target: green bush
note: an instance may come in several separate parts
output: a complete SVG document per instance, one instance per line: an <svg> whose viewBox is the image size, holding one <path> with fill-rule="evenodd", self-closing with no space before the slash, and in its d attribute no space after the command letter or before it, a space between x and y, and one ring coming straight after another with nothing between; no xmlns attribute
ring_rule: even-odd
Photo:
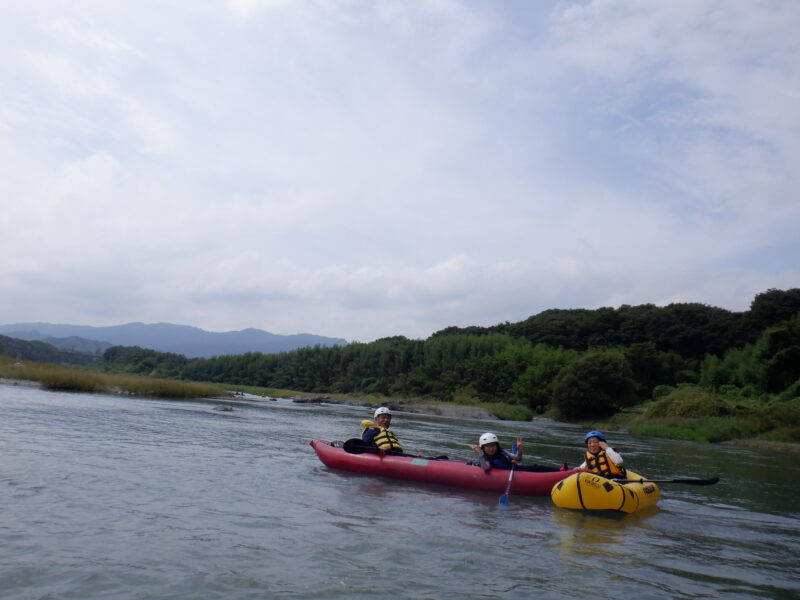
<svg viewBox="0 0 800 600"><path fill-rule="evenodd" d="M771 430L759 436L759 439L770 441L788 443L800 443L800 427L790 427L779 427Z"/></svg>
<svg viewBox="0 0 800 600"><path fill-rule="evenodd" d="M800 378L791 385L779 395L779 399L783 401L787 401L793 399L800 399Z"/></svg>
<svg viewBox="0 0 800 600"><path fill-rule="evenodd" d="M666 417L669 413L669 408L671 404L670 396L665 396L650 404L645 410L644 417L647 419Z"/></svg>
<svg viewBox="0 0 800 600"><path fill-rule="evenodd" d="M643 421L632 423L629 427L629 431L636 436L646 436L686 440L710 442L719 442L736 439L753 437L759 433L757 426L749 420L727 417L686 418L674 417L670 417L656 421Z"/></svg>
<svg viewBox="0 0 800 600"><path fill-rule="evenodd" d="M713 417L725 415L729 412L725 404L716 397L712 392L695 386L684 386L660 398L646 409L645 418L684 417L684 418Z"/></svg>
<svg viewBox="0 0 800 600"><path fill-rule="evenodd" d="M764 429L771 428L778 428L784 426L800 426L800 398L784 402L776 402L769 404L756 406L753 410L754 415L762 423Z"/></svg>
<svg viewBox="0 0 800 600"><path fill-rule="evenodd" d="M658 385L653 389L652 398L655 400L657 400L672 393L675 389L675 387L668 385Z"/></svg>
<svg viewBox="0 0 800 600"><path fill-rule="evenodd" d="M502 403L481 404L500 420L519 421L529 421L533 418L534 414L531 410L524 406L520 405L514 405Z"/></svg>

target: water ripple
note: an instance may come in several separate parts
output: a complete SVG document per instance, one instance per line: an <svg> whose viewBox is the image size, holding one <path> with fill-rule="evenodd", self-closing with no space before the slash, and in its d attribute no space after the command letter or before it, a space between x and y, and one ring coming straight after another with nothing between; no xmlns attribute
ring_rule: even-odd
<svg viewBox="0 0 800 600"><path fill-rule="evenodd" d="M308 446L308 439L344 439L357 435L364 411L354 407L293 404L289 402L236 402L234 412L222 413L203 402L167 402L97 395L63 394L0 384L4 418L0 423L0 593L4 600L59 599L220 599L279 598L372 599L380 585L399 598L570 598L587 593L624 598L787 598L800 596L797 557L800 550L797 465L781 456L740 448L632 438L619 431L614 437L630 464L653 478L723 476L721 484L707 488L664 485L658 509L619 518L555 509L546 498L512 498L508 509L499 509L496 495L333 472L322 465ZM465 459L476 436L489 427L505 439L524 436L530 462L575 463L580 459L580 428L546 421L507 423L399 414L394 425L410 449Z"/></svg>

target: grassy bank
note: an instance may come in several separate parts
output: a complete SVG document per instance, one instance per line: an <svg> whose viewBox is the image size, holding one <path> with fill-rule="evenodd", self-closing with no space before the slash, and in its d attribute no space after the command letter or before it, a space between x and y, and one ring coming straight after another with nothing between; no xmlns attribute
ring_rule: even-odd
<svg viewBox="0 0 800 600"><path fill-rule="evenodd" d="M209 398L227 396L227 392L217 386L204 384L126 375L107 374L53 364L21 361L7 357L0 357L0 378L36 382L44 389L58 391L90 393L117 393L154 398L177 399Z"/></svg>
<svg viewBox="0 0 800 600"><path fill-rule="evenodd" d="M477 418L482 412L486 416L493 416L501 420L529 421L536 415L526 406L503 403L490 403L481 401L474 395L468 392L458 394L453 402L445 402L429 399L386 396L378 394L357 394L317 393L299 392L294 390L237 385L232 385L225 388L234 391L243 392L255 395L282 398L325 398L331 402L369 407L384 405L410 412L464 416L468 418ZM461 407L474 410L456 410Z"/></svg>
<svg viewBox="0 0 800 600"><path fill-rule="evenodd" d="M385 396L370 394L352 394L318 393L302 392L294 390L243 385L233 384L229 385L223 384L220 386L227 390L238 392L242 392L263 397L282 398L298 398L302 399L319 398L325 398L335 402L368 406L381 403L387 401Z"/></svg>
<svg viewBox="0 0 800 600"><path fill-rule="evenodd" d="M711 392L697 386L682 386L675 389L663 390L657 399L613 416L605 422L586 423L587 426L609 429L625 428L638 437L655 437L717 443L732 443L754 447L800 452L800 397L787 400L758 398L750 399ZM414 412L478 418L490 415L502 420L529 421L536 415L524 405L483 402L467 388L456 395L453 402L441 402L418 398L397 398L377 395L337 394L318 394L282 389L235 385L209 384L127 375L100 373L82 368L18 360L0 356L0 378L35 382L49 390L90 393L113 393L155 398L174 399L210 398L228 396L231 390L262 396L289 398L324 398L332 402L364 406L388 405L398 409Z"/></svg>
<svg viewBox="0 0 800 600"><path fill-rule="evenodd" d="M625 428L633 434L642 437L655 437L715 443L730 443L754 447L800 452L800 397L789 400L731 397L696 386L687 385L666 391L656 400L640 406L637 410L619 413L604 423L593 423L596 427Z"/></svg>

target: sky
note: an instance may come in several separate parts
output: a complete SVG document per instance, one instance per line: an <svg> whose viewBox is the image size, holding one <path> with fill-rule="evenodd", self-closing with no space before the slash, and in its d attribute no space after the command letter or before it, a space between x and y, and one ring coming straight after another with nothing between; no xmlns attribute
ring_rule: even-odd
<svg viewBox="0 0 800 600"><path fill-rule="evenodd" d="M43 322L98 326L167 322L224 332L252 327L279 334L311 333L364 342L395 335L422 339L446 327L516 322L547 309L696 302L742 312L760 291L800 287L800 7L796 0L502 0L189 0L128 2L39 0L0 7L0 323Z"/></svg>

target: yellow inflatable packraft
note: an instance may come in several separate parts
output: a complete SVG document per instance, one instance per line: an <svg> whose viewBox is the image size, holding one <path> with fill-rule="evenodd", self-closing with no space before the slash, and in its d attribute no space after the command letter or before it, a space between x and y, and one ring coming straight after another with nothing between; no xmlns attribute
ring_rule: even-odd
<svg viewBox="0 0 800 600"><path fill-rule="evenodd" d="M621 483L590 472L580 472L572 475L557 483L551 490L551 498L554 504L559 507L581 510L605 510L632 513L654 505L660 500L660 491L657 485L648 481L640 482ZM642 480L642 476L628 470L626 480Z"/></svg>

